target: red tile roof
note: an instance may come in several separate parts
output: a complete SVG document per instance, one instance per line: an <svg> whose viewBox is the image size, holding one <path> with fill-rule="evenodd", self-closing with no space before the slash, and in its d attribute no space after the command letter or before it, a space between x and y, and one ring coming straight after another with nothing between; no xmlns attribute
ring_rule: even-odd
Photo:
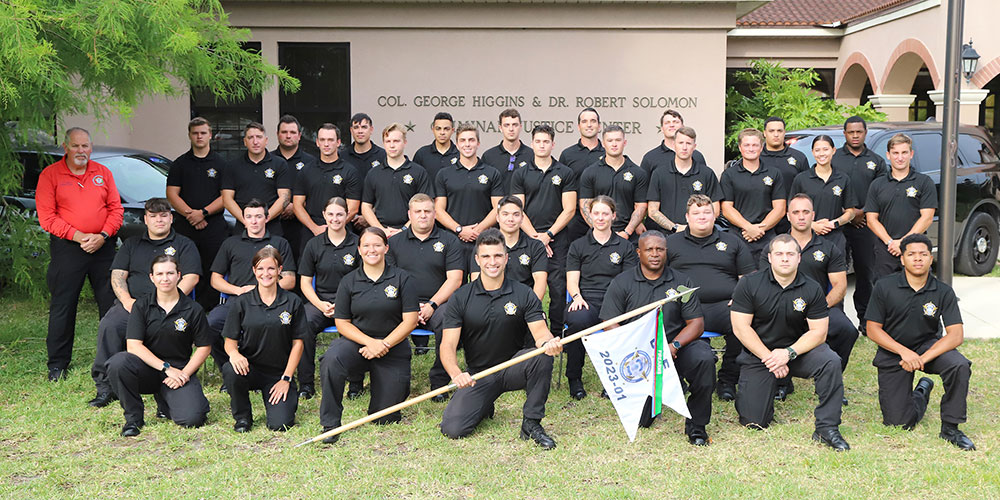
<svg viewBox="0 0 1000 500"><path fill-rule="evenodd" d="M740 18L737 22L738 26L811 26L840 23L909 2L913 0L774 0Z"/></svg>

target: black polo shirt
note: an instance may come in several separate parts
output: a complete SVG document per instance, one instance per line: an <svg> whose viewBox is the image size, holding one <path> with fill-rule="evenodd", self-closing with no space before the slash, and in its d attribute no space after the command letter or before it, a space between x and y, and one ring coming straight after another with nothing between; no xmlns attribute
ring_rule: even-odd
<svg viewBox="0 0 1000 500"><path fill-rule="evenodd" d="M502 142L496 146L485 151L481 156L483 162L493 167L501 174L502 184L506 194L510 189L510 183L511 177L515 171L524 167L534 158L534 151L529 147L519 140L519 146L516 152L512 155L504 148Z"/></svg>
<svg viewBox="0 0 1000 500"><path fill-rule="evenodd" d="M516 195L524 195L524 213L530 220L536 231L543 232L551 228L563 209L562 200L562 195L567 192L576 192L578 188L576 177L571 169L552 158L552 164L544 171L536 165L532 156L525 167L515 170L512 176L510 193Z"/></svg>
<svg viewBox="0 0 1000 500"><path fill-rule="evenodd" d="M208 325L204 311L200 305L181 291L180 299L168 313L156 301L155 293L138 298L129 317L126 333L126 339L138 340L156 356L180 369L189 361L192 351L192 344L198 347L212 346L214 336Z"/></svg>
<svg viewBox="0 0 1000 500"><path fill-rule="evenodd" d="M694 288L694 284L688 276L665 266L659 278L652 280L646 279L638 265L632 269L625 271L614 279L609 286L604 299L600 313L600 320L605 321L653 302L679 293L678 286ZM672 341L685 325L687 320L703 317L701 306L697 297L693 294L686 303L677 300L667 303L662 306L664 332L668 341ZM638 316L624 322L628 323L639 318Z"/></svg>
<svg viewBox="0 0 1000 500"><path fill-rule="evenodd" d="M863 203L866 199L869 188L874 179L884 176L888 171L884 157L873 152L865 146L861 154L857 156L851 153L846 143L834 153L831 163L834 168L846 173L851 180L859 203Z"/></svg>
<svg viewBox="0 0 1000 500"><path fill-rule="evenodd" d="M650 177L659 168L673 164L676 154L674 150L668 147L661 141L659 145L655 147L646 153L641 160L640 165L647 173ZM707 167L707 163L703 155L700 151L696 150L692 152L692 159L695 164L703 165Z"/></svg>
<svg viewBox="0 0 1000 500"><path fill-rule="evenodd" d="M292 186L296 185L298 177L298 173L315 165L319 162L318 158L304 151L301 147L297 147L296 152L289 158L285 158L292 181ZM280 148L277 148L270 153L280 158L284 158L280 151Z"/></svg>
<svg viewBox="0 0 1000 500"><path fill-rule="evenodd" d="M707 166L694 162L689 170L682 174L677 169L675 163L671 162L653 172L648 191L648 200L660 202L660 211L673 222L686 225L687 201L693 194L702 194L708 196L713 202L722 200L722 190L715 173Z"/></svg>
<svg viewBox="0 0 1000 500"><path fill-rule="evenodd" d="M167 186L180 187L180 198L191 208L199 210L207 206L221 195L222 182L227 166L225 159L219 154L211 150L203 159L194 155L193 151L189 150L177 158L171 165L167 178ZM223 217L221 212L209 217Z"/></svg>
<svg viewBox="0 0 1000 500"><path fill-rule="evenodd" d="M929 340L942 338L942 326L949 326L963 323L956 296L952 287L938 280L933 274L929 275L926 284L918 291L914 291L906 279L904 270L880 279L875 285L864 319L882 324L885 331L895 340L911 350Z"/></svg>
<svg viewBox="0 0 1000 500"><path fill-rule="evenodd" d="M229 165L225 172L222 183L222 189L234 190L234 198L237 204L241 209L252 199L257 199L267 207L272 206L278 198L277 189L291 189L293 185L293 176L289 171L286 161L280 156L265 152L262 160L258 163L253 163L247 154Z"/></svg>
<svg viewBox="0 0 1000 500"><path fill-rule="evenodd" d="M151 263L158 255L167 255L174 256L178 262L178 270L182 276L189 274L202 275L202 266L200 256L196 246L193 241L171 229L169 233L165 238L158 240L151 240L147 232L126 239L116 254L111 266L111 270L124 270L128 272L127 283L129 294L135 299L155 292L155 287L149 277Z"/></svg>
<svg viewBox="0 0 1000 500"><path fill-rule="evenodd" d="M617 207L615 220L612 225L612 229L617 232L625 229L630 219L636 203L645 203L648 199L648 174L625 155L624 163L617 171L608 164L605 158L586 169L580 178L579 187L579 199L592 199L599 195L607 195L613 198Z"/></svg>
<svg viewBox="0 0 1000 500"><path fill-rule="evenodd" d="M673 269L689 275L696 286L700 287L697 294L701 302L712 303L729 300L740 276L756 271L751 252L742 239L730 233L714 229L711 234L703 238L692 236L689 228L682 232L673 234L667 237L667 263Z"/></svg>
<svg viewBox="0 0 1000 500"><path fill-rule="evenodd" d="M603 246L595 239L593 231L588 231L587 234L574 241L569 247L566 264L566 271L580 271L579 289L585 294L603 296L609 284L615 277L631 267L638 265L638 258L634 244L613 232L610 239Z"/></svg>
<svg viewBox="0 0 1000 500"><path fill-rule="evenodd" d="M539 241L520 231L518 240L513 247L507 247L508 253L508 259L505 269L505 278L525 285L532 289L534 285L534 280L532 274L536 272L547 272L548 258L544 245ZM480 273L481 269L475 259L475 255L470 255L470 273Z"/></svg>
<svg viewBox="0 0 1000 500"><path fill-rule="evenodd" d="M893 178L891 172L874 180L870 186L863 211L878 213L878 220L885 228L891 238L898 239L906 235L920 216L920 209L938 209L938 198L936 186L929 176L915 171L911 166L907 176L900 180Z"/></svg>
<svg viewBox="0 0 1000 500"><path fill-rule="evenodd" d="M420 240L408 226L389 239L389 262L409 273L412 277L411 286L420 302L427 302L447 280L447 272L456 270L464 271L464 250L461 241L451 232L434 226L426 239Z"/></svg>
<svg viewBox="0 0 1000 500"><path fill-rule="evenodd" d="M788 192L789 199L796 194L801 193L809 195L812 199L815 220L827 219L831 221L843 215L845 209L854 208L862 204L855 194L852 181L846 174L833 168L828 180L824 181L816 172L815 165L808 170L797 175L791 183L791 188Z"/></svg>
<svg viewBox="0 0 1000 500"><path fill-rule="evenodd" d="M772 200L786 200L788 182L784 180L781 174L777 169L761 164L756 171L751 172L745 168L741 160L736 165L723 171L720 182L723 193L723 200L733 202L735 209L748 221L753 224L759 224L772 209Z"/></svg>
<svg viewBox="0 0 1000 500"><path fill-rule="evenodd" d="M559 162L569 167L578 178L586 168L603 159L605 153L605 149L599 141L596 147L591 150L584 146L580 140L576 144L569 146L562 151L559 157Z"/></svg>
<svg viewBox="0 0 1000 500"><path fill-rule="evenodd" d="M460 328L460 341L464 348L469 373L475 373L511 359L524 345L524 341L530 334L528 323L544 320L541 302L529 287L505 278L499 290L485 291L481 279L465 285L453 294L446 312L443 329Z"/></svg>
<svg viewBox="0 0 1000 500"><path fill-rule="evenodd" d="M419 148L413 157L413 161L425 169L428 177L432 181L436 178L437 172L446 166L457 163L460 153L454 142L450 142L447 150L443 155L438 151L435 142Z"/></svg>
<svg viewBox="0 0 1000 500"><path fill-rule="evenodd" d="M302 300L295 294L278 287L275 299L270 306L262 301L258 288L233 298L223 331L223 337L237 340L239 352L248 359L253 369L259 369L268 374L279 374L285 371L294 339L305 340L309 334L309 328Z"/></svg>
<svg viewBox="0 0 1000 500"><path fill-rule="evenodd" d="M765 146L760 156L760 163L769 167L773 167L780 172L787 185L800 173L809 170L809 164L805 155L800 151L789 146L779 151L774 151L768 150ZM791 191L788 196L794 195L795 191Z"/></svg>
<svg viewBox="0 0 1000 500"><path fill-rule="evenodd" d="M358 172L363 180L372 168L380 166L386 162L386 153L384 149L371 141L371 148L364 153L356 153L355 146L353 142L349 145L343 146L340 150L338 156L352 165Z"/></svg>
<svg viewBox="0 0 1000 500"><path fill-rule="evenodd" d="M210 268L211 272L217 273L226 277L227 282L237 287L256 284L256 278L253 272L252 265L254 255L262 248L269 246L276 248L283 259L283 272L295 272L296 268L292 250L287 240L279 236L271 236L267 230L262 238L251 238L245 229L242 234L229 237L223 243Z"/></svg>
<svg viewBox="0 0 1000 500"><path fill-rule="evenodd" d="M826 293L831 285L829 278L829 273L844 272L848 271L845 253L830 240L823 236L814 234L810 240L802 250L800 262L798 266L798 273L817 282ZM762 252L758 269L762 272L771 272L767 252Z"/></svg>
<svg viewBox="0 0 1000 500"><path fill-rule="evenodd" d="M491 197L500 197L506 194L501 175L496 169L477 159L477 164L470 169L465 167L459 162L451 166L441 169L438 173L435 181L434 192L435 196L447 198L447 211L458 224L462 226L479 224L493 208Z"/></svg>
<svg viewBox="0 0 1000 500"><path fill-rule="evenodd" d="M361 201L372 204L375 214L381 224L390 227L400 227L408 222L408 204L411 197L418 193L424 193L433 198L434 194L431 179L423 167L415 162L407 160L398 168L393 170L387 163L371 169L368 175L364 180L364 189Z"/></svg>
<svg viewBox="0 0 1000 500"><path fill-rule="evenodd" d="M387 263L382 274L376 281L370 280L361 267L345 276L338 287L335 318L349 320L366 335L373 338L385 338L401 323L403 313L419 311L419 303L414 282L409 273Z"/></svg>
<svg viewBox="0 0 1000 500"><path fill-rule="evenodd" d="M320 299L329 302L335 303L337 290L343 277L358 268L361 264L358 249L359 237L348 231L345 238L339 245L334 245L330 240L327 234L324 232L308 240L304 248L299 263L299 275L304 276L313 276L315 291Z"/></svg>
<svg viewBox="0 0 1000 500"><path fill-rule="evenodd" d="M318 161L302 169L298 174L293 192L293 196L305 196L305 207L306 211L317 225L326 225L323 215L327 203L331 198L336 197L360 201L362 193L362 178L355 168L351 165L338 158L335 162L329 163Z"/></svg>
<svg viewBox="0 0 1000 500"><path fill-rule="evenodd" d="M770 350L788 347L794 343L809 330L807 319L817 320L828 317L828 311L825 294L818 283L798 273L790 285L784 288L778 283L771 271L761 271L742 277L734 290L731 311L754 315L751 325L765 346Z"/></svg>

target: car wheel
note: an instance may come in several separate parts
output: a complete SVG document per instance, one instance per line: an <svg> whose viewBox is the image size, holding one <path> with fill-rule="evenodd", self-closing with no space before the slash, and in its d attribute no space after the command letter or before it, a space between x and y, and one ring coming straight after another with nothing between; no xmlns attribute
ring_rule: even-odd
<svg viewBox="0 0 1000 500"><path fill-rule="evenodd" d="M983 212L974 213L965 228L956 258L956 269L959 273L971 276L981 276L991 271L996 263L1000 241L998 230L997 220L990 214Z"/></svg>

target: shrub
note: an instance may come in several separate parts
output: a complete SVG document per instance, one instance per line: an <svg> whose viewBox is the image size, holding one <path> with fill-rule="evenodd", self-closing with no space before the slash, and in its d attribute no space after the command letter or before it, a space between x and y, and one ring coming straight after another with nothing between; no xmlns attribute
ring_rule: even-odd
<svg viewBox="0 0 1000 500"><path fill-rule="evenodd" d="M36 216L31 212L8 206L0 206L0 290L5 292L12 290L35 299L48 299L48 291L46 283L46 274L49 262L49 235L39 226Z"/></svg>

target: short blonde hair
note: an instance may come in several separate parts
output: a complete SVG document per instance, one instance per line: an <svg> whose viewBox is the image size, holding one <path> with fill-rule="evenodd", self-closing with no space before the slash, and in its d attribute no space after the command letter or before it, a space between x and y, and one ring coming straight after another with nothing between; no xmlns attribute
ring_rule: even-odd
<svg viewBox="0 0 1000 500"><path fill-rule="evenodd" d="M405 141L406 137L406 132L404 126L398 123L394 122L389 125L383 130L382 135L383 139L388 136L389 132L397 131L401 133Z"/></svg>
<svg viewBox="0 0 1000 500"><path fill-rule="evenodd" d="M760 130L753 128L744 128L738 135L738 143L742 143L743 139L747 137L757 137L762 144L764 141L764 134Z"/></svg>

